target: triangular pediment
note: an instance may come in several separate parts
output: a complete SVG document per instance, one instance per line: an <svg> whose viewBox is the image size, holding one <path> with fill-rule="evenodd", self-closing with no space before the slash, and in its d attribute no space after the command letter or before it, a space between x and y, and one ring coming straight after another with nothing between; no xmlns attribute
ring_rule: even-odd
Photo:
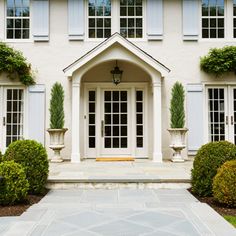
<svg viewBox="0 0 236 236"><path fill-rule="evenodd" d="M146 63L160 73L163 78L167 73L171 72L169 68L168 68L146 52L136 45L120 35L119 33L115 33L110 37L105 40L89 51L81 57L72 63L63 70L65 74L69 77L71 77L73 73L90 61L108 49L113 47L113 46L118 44L120 46L126 49L130 53L134 55Z"/></svg>

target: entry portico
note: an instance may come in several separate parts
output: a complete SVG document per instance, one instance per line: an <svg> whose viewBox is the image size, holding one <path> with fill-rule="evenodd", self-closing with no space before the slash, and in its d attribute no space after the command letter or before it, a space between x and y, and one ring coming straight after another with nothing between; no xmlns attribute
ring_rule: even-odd
<svg viewBox="0 0 236 236"><path fill-rule="evenodd" d="M162 162L162 122L161 117L162 111L161 100L162 96L161 91L162 80L170 70L138 47L117 33L116 33L63 70L72 83L72 145L71 162L80 162L81 158L90 158L112 156L131 156L135 158L150 158L155 162ZM110 72L113 68L116 61L124 72L124 78L119 85L116 85L107 77L111 76Z"/></svg>

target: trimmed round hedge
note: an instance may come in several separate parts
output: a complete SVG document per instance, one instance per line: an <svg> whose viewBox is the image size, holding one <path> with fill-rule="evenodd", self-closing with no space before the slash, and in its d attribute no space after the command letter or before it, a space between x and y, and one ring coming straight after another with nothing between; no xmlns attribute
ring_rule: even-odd
<svg viewBox="0 0 236 236"><path fill-rule="evenodd" d="M0 185L0 204L3 205L11 205L25 199L26 196L28 192L29 186L23 167L19 164L14 162L15 161L6 161L1 163L0 164L0 174L3 178L3 180Z"/></svg>
<svg viewBox="0 0 236 236"><path fill-rule="evenodd" d="M225 162L229 160L236 160L236 145L233 144L227 141L220 141L218 142L213 142L203 145L198 151L194 160L193 164L193 168L191 172L192 191L196 194L200 196L212 196L212 185L213 179L217 172L217 169Z"/></svg>
<svg viewBox="0 0 236 236"><path fill-rule="evenodd" d="M29 189L29 193L36 194L41 194L44 190L48 175L49 170L49 166L47 154L45 148L39 143L33 140L19 140L10 144L6 151L3 160L13 160L18 163L22 165L25 171L27 180L28 180L30 185Z"/></svg>
<svg viewBox="0 0 236 236"><path fill-rule="evenodd" d="M236 160L231 160L233 161L228 161L223 164L218 170L216 175L213 180L213 195L216 200L221 203L225 204L229 206L236 207Z"/></svg>

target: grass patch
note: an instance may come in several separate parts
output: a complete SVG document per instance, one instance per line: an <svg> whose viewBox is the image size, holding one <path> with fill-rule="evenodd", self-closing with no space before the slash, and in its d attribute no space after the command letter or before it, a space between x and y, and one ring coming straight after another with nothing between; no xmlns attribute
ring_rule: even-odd
<svg viewBox="0 0 236 236"><path fill-rule="evenodd" d="M235 227L236 227L236 216L234 216L224 215L224 218L229 222Z"/></svg>

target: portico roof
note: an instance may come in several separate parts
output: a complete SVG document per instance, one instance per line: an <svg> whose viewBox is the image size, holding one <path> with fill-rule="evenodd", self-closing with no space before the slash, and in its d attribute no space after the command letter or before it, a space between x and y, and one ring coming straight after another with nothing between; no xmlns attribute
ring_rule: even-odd
<svg viewBox="0 0 236 236"><path fill-rule="evenodd" d="M74 72L104 51L105 50L111 47L115 44L117 43L133 54L135 55L160 73L163 78L168 72L169 74L170 70L170 69L146 52L136 45L127 39L123 37L118 33L115 33L106 39L91 50L89 51L81 57L69 65L64 69L63 70L66 75L66 76L71 77L73 73Z"/></svg>

